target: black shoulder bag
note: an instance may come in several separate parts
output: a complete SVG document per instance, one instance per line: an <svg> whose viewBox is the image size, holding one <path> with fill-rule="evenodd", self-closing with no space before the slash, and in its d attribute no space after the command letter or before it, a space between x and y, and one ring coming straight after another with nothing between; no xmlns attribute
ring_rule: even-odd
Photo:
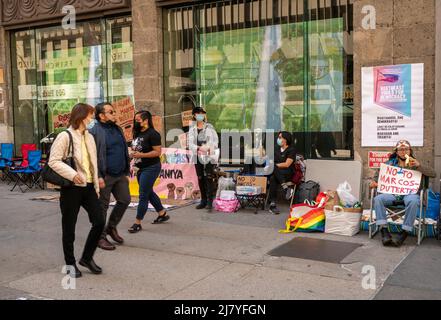
<svg viewBox="0 0 441 320"><path fill-rule="evenodd" d="M53 170L49 165L49 161L48 160L42 170L42 174L43 180L54 185L62 187L70 187L74 185L73 182L63 177ZM72 134L67 130L64 131L68 133L69 137L68 155L67 158L62 160L66 164L76 170L74 159L74 155L73 140Z"/></svg>

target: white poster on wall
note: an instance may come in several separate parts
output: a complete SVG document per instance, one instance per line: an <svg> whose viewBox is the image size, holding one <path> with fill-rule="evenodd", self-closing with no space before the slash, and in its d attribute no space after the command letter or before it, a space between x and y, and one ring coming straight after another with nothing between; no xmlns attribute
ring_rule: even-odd
<svg viewBox="0 0 441 320"><path fill-rule="evenodd" d="M373 146L395 146L396 142L402 139L408 140L412 146L423 146L424 140L424 64L408 64L387 66L369 67L362 68L362 139L361 143L362 147Z"/></svg>

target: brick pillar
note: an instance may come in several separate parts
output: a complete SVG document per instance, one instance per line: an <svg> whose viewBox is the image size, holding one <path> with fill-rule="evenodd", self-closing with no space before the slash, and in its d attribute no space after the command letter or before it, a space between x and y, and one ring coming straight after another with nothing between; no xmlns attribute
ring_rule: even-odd
<svg viewBox="0 0 441 320"><path fill-rule="evenodd" d="M424 63L424 147L414 148L417 158L424 164L434 166L434 126L435 80L433 72L435 65L435 0L356 0L354 4L354 107L354 146L356 157L362 160L364 169L363 176L365 182L374 175L374 171L368 168L367 159L369 150L390 151L391 147L383 148L379 147L361 148L361 67L400 64ZM373 5L376 9L376 30L363 30L361 23L364 16L361 9L366 5Z"/></svg>
<svg viewBox="0 0 441 320"><path fill-rule="evenodd" d="M164 116L163 88L162 35L162 26L161 9L157 8L154 0L132 0L133 38L134 87L135 103L137 110L148 104L152 106L148 109L154 115Z"/></svg>

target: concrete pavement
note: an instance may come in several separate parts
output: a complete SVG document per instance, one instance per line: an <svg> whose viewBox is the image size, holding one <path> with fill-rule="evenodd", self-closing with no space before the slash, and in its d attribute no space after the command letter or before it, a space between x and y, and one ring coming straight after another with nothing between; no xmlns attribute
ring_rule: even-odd
<svg viewBox="0 0 441 320"><path fill-rule="evenodd" d="M0 185L0 299L177 299L181 300L202 299L373 299L394 270L415 250L415 239L411 238L403 248L384 248L377 239L370 240L364 231L353 238L324 234L278 234L278 229L282 228L287 214L287 206L280 216L274 216L262 211L256 215L250 210L242 210L234 214L200 211L191 206L170 211L170 221L160 225L149 224L157 214L148 212L141 233L129 234L126 229L133 223L136 211L132 208L127 211L119 227L119 232L125 239L125 244L112 251L97 250L95 260L105 271L100 275L93 275L82 267L83 277L76 280L76 290L65 290L62 286L62 275L63 258L61 242L61 219L58 203L31 201L30 198L49 193L48 191L10 192L4 184ZM275 257L267 255L270 250L298 236L359 243L363 245L345 258L341 265L286 257ZM89 227L88 215L82 210L78 220L75 247L77 259L79 258ZM373 266L375 273L375 289L362 287L364 266ZM435 240L433 252L438 252ZM432 289L441 291L441 286Z"/></svg>

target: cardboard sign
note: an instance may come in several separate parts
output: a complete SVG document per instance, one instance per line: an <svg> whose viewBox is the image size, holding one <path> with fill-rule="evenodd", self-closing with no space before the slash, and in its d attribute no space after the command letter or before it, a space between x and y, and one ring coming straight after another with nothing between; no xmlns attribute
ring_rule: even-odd
<svg viewBox="0 0 441 320"><path fill-rule="evenodd" d="M183 127L190 126L191 121L193 121L193 119L192 110L188 110L181 113L182 120L182 123Z"/></svg>
<svg viewBox="0 0 441 320"><path fill-rule="evenodd" d="M132 102L130 97L129 97L113 102L112 105L116 113L116 122L123 130L126 141L132 141L132 134L133 121L135 112L135 108Z"/></svg>
<svg viewBox="0 0 441 320"><path fill-rule="evenodd" d="M383 152L369 151L368 156L369 168L373 169L377 169L380 168L381 164L384 163L389 160L389 158L391 154L390 152Z"/></svg>
<svg viewBox="0 0 441 320"><path fill-rule="evenodd" d="M397 195L404 195L415 194L418 192L421 182L422 175L421 172L398 167L390 166L385 164L381 164L379 176L378 181L378 186L377 191L380 193L392 194Z"/></svg>
<svg viewBox="0 0 441 320"><path fill-rule="evenodd" d="M162 129L162 117L155 115L153 115L152 118L153 123L154 127L157 132L161 133Z"/></svg>
<svg viewBox="0 0 441 320"><path fill-rule="evenodd" d="M260 176L238 176L237 179L237 185L240 186L260 186L262 191L262 193L266 193L267 179L266 177Z"/></svg>
<svg viewBox="0 0 441 320"><path fill-rule="evenodd" d="M70 113L66 113L55 115L53 117L53 122L54 130L58 128L68 128L69 125L70 115L72 113L68 112Z"/></svg>

